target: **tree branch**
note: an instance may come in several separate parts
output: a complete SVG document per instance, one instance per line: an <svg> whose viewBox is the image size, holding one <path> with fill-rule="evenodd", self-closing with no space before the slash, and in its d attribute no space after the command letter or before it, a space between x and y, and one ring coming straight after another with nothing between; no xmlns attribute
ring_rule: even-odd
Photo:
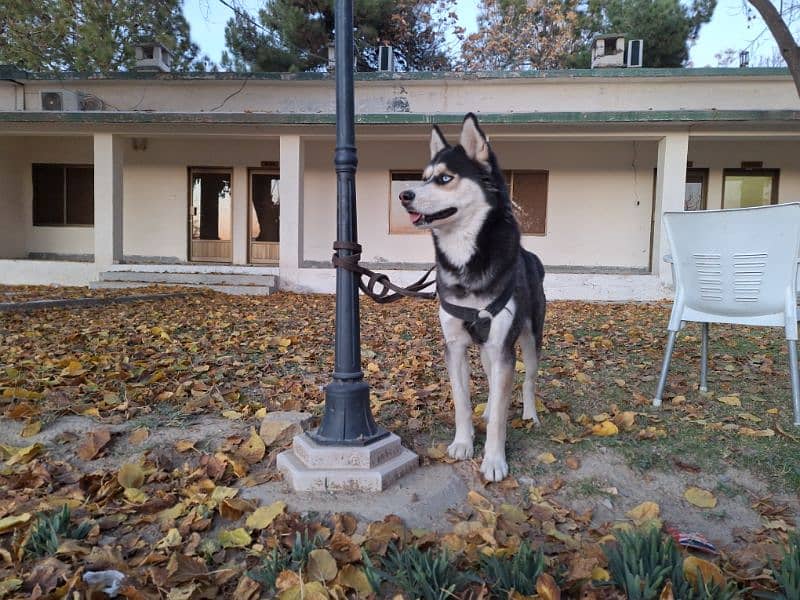
<svg viewBox="0 0 800 600"><path fill-rule="evenodd" d="M759 12L773 36L794 80L799 95L800 97L800 47L794 39L791 31L779 12L770 0L748 0L751 5Z"/></svg>

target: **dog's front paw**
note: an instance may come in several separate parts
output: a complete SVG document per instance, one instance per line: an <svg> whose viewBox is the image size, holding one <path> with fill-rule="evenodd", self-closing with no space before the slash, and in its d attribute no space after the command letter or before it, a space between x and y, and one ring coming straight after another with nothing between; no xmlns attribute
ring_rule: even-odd
<svg viewBox="0 0 800 600"><path fill-rule="evenodd" d="M465 460L473 458L473 444L469 442L454 441L448 448L448 453L451 458L458 460Z"/></svg>
<svg viewBox="0 0 800 600"><path fill-rule="evenodd" d="M501 481L508 475L508 466L504 456L500 455L491 455L487 454L484 458L481 465L481 471L484 477L488 481Z"/></svg>
<svg viewBox="0 0 800 600"><path fill-rule="evenodd" d="M540 425L540 423L535 407L524 407L523 410L522 420L532 420L535 425Z"/></svg>

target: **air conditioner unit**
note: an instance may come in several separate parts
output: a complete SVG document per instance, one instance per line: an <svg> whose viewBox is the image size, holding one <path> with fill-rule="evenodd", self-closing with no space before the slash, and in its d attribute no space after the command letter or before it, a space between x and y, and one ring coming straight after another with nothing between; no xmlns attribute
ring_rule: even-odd
<svg viewBox="0 0 800 600"><path fill-rule="evenodd" d="M46 111L79 111L79 97L76 91L42 91L40 95L41 101L41 110Z"/></svg>
<svg viewBox="0 0 800 600"><path fill-rule="evenodd" d="M394 56L393 47L389 46L379 46L378 67L378 71L390 72L394 72Z"/></svg>
<svg viewBox="0 0 800 600"><path fill-rule="evenodd" d="M639 39L640 40L629 40L628 44L626 62L627 67L642 67L643 63L643 40Z"/></svg>

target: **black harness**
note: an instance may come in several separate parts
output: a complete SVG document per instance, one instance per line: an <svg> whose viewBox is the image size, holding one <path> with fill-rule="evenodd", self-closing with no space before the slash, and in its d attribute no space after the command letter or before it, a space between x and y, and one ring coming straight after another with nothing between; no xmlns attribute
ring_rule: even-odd
<svg viewBox="0 0 800 600"><path fill-rule="evenodd" d="M503 292L491 303L486 308L481 310L455 305L445 301L441 294L439 296L441 307L452 316L463 321L463 325L465 329L476 344L483 344L488 340L492 320L506 305L511 298L515 287L516 279L512 277ZM486 312L490 316L485 316Z"/></svg>

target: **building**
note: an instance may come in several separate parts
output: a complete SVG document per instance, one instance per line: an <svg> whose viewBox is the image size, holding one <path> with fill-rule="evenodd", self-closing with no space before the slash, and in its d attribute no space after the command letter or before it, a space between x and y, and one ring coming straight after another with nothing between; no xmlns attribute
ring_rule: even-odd
<svg viewBox="0 0 800 600"><path fill-rule="evenodd" d="M150 280L181 273L273 274L282 289L333 291L335 271L329 266L336 219L334 80L326 74L266 74L129 72L111 75L37 74L0 67L0 284L64 284ZM668 296L669 271L661 267L665 244L660 215L667 210L718 208L800 200L800 99L786 69L627 69L494 73L360 73L356 75L358 228L365 263L407 283L434 261L429 234L412 232L395 196L418 177L427 160L431 122L440 124L454 138L466 111L478 113L510 181L524 231L524 245L539 254L548 268L546 286L549 298L652 299Z"/></svg>

